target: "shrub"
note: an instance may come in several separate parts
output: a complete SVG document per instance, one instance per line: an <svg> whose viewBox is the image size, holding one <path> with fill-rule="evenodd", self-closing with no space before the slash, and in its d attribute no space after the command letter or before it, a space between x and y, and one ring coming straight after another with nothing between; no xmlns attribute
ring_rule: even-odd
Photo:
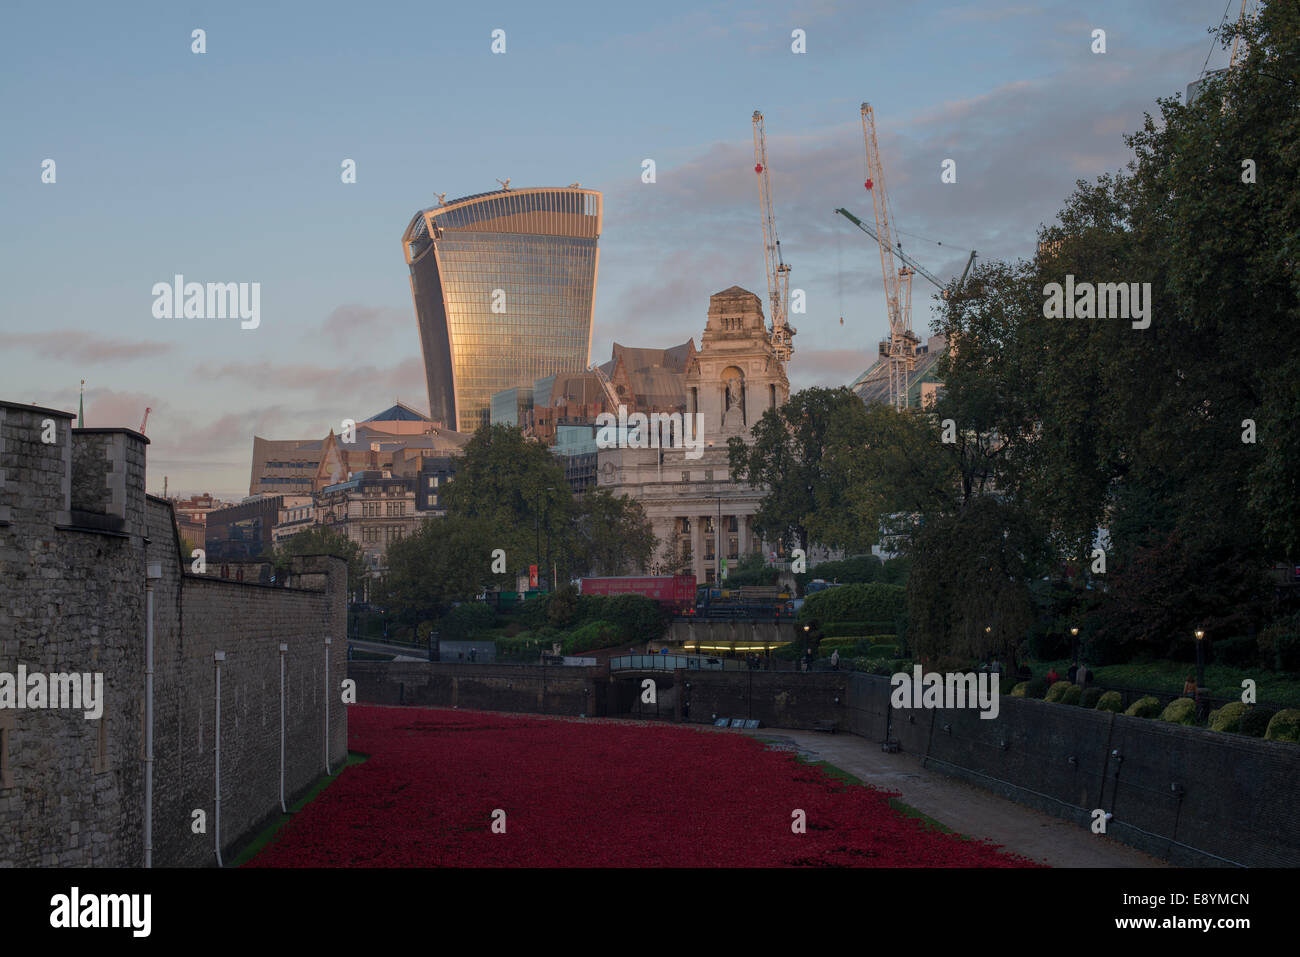
<svg viewBox="0 0 1300 957"><path fill-rule="evenodd" d="M523 629L519 622L512 621L505 626L504 635L509 638L513 638L519 635Z"/></svg>
<svg viewBox="0 0 1300 957"><path fill-rule="evenodd" d="M519 604L516 609L516 614L520 622L528 629L534 631L548 624L547 616L551 595L538 595L526 599Z"/></svg>
<svg viewBox="0 0 1300 957"><path fill-rule="evenodd" d="M1050 689L1046 678L1041 676L1030 679L1026 684L1025 697L1042 700Z"/></svg>
<svg viewBox="0 0 1300 957"><path fill-rule="evenodd" d="M901 586L875 583L845 585L817 592L807 598L799 613L799 618L802 622L813 618L822 623L882 621L893 621L904 611L905 589Z"/></svg>
<svg viewBox="0 0 1300 957"><path fill-rule="evenodd" d="M1096 704L1096 710L1101 710L1119 713L1123 711L1122 698L1121 694L1116 691L1108 691L1101 695Z"/></svg>
<svg viewBox="0 0 1300 957"><path fill-rule="evenodd" d="M1153 696L1146 696L1134 702L1123 714L1129 716L1147 718L1154 718L1160 715L1161 709L1159 699Z"/></svg>
<svg viewBox="0 0 1300 957"><path fill-rule="evenodd" d="M1264 737L1269 723L1277 712L1273 709L1255 706L1248 708L1241 718L1238 727L1239 733L1260 738Z"/></svg>
<svg viewBox="0 0 1300 957"><path fill-rule="evenodd" d="M556 627L568 627L577 621L579 606L579 594L577 588L571 584L565 584L556 590L550 597L546 612L547 622Z"/></svg>
<svg viewBox="0 0 1300 957"><path fill-rule="evenodd" d="M566 655L576 655L582 652L615 646L621 643L617 626L609 621L594 621L586 624L574 631L564 640L563 650Z"/></svg>
<svg viewBox="0 0 1300 957"><path fill-rule="evenodd" d="M440 633L440 640L461 641L470 639L474 634L491 628L495 625L496 617L494 609L485 603L479 602L467 602L453 608L442 618L439 629Z"/></svg>
<svg viewBox="0 0 1300 957"><path fill-rule="evenodd" d="M1101 689L1094 686L1086 688L1082 691L1081 698L1079 702L1079 706L1087 709L1095 709L1103 693Z"/></svg>
<svg viewBox="0 0 1300 957"><path fill-rule="evenodd" d="M1235 732L1239 731L1241 719L1248 708L1243 702L1230 702L1230 703L1216 710L1212 711L1209 717L1209 728L1214 731L1225 732Z"/></svg>
<svg viewBox="0 0 1300 957"><path fill-rule="evenodd" d="M898 649L896 645L888 644L872 644L870 647L869 656L876 658L891 658L898 653Z"/></svg>
<svg viewBox="0 0 1300 957"><path fill-rule="evenodd" d="M1271 740L1277 740L1295 742L1300 742L1300 709L1284 709L1276 713L1269 722L1264 738Z"/></svg>
<svg viewBox="0 0 1300 957"><path fill-rule="evenodd" d="M1019 697L1026 697L1027 690L1029 686L1030 682L1024 682L1022 681L1014 686L1010 692L1012 696Z"/></svg>
<svg viewBox="0 0 1300 957"><path fill-rule="evenodd" d="M1173 700L1159 716L1159 720L1184 725L1193 725L1197 724L1196 713L1196 706L1193 699L1184 697Z"/></svg>
<svg viewBox="0 0 1300 957"><path fill-rule="evenodd" d="M1067 690L1075 687L1072 683L1067 680L1061 679L1050 685L1045 694L1045 700L1051 702L1059 702Z"/></svg>
<svg viewBox="0 0 1300 957"><path fill-rule="evenodd" d="M1072 685L1066 689L1060 697L1060 702L1067 705L1078 706L1080 705L1083 692L1083 689L1076 685Z"/></svg>

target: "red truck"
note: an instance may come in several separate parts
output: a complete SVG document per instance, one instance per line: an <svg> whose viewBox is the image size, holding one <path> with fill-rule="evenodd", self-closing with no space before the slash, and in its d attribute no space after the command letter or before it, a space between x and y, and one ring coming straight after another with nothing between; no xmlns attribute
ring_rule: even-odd
<svg viewBox="0 0 1300 957"><path fill-rule="evenodd" d="M581 579L580 592L584 595L605 595L638 594L655 600L673 612L679 614L693 614L696 597L696 581L693 575L678 575L654 577L590 577Z"/></svg>

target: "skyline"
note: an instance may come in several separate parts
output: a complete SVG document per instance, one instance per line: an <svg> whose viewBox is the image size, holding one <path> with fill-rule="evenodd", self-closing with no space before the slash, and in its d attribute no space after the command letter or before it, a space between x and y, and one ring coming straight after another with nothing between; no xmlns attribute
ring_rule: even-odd
<svg viewBox="0 0 1300 957"><path fill-rule="evenodd" d="M1205 32L1223 16L1220 2L1160 3L1139 10L1104 2L1083 13L1066 4L951 6L929 13L927 32L882 3L858 9L826 2L795 9L667 6L653 18L590 6L564 31L528 6L433 14L407 3L358 22L332 4L300 23L292 11L179 13L156 3L124 14L85 6L72 32L21 9L0 44L8 63L3 88L12 134L0 185L10 222L2 250L10 302L0 329L7 398L72 410L84 377L88 425L135 427L150 406L150 489L243 496L254 434L273 439L313 436L401 401L427 408L419 339L395 223L437 199L491 190L495 176L522 186L582 185L604 192L606 211L591 358L607 357L613 342L659 348L702 334L710 294L737 284L766 298L750 114L765 113L777 226L795 287L808 294L789 371L792 388L848 384L869 365L887 324L876 250L830 211L838 205L868 215L858 103L876 106L892 205L908 251L943 279L958 272L973 247L983 260L1031 255L1037 224L1051 222L1074 182L1121 169L1129 155L1121 134L1138 128L1158 96L1170 96L1227 57ZM260 282L262 323L254 330L228 320L155 320L150 289L180 273L199 282ZM914 329L929 334L929 292L919 286ZM430 97L430 72L457 80L442 97ZM957 159L957 184L940 184L940 162ZM807 31L807 54L790 53L791 29ZM1091 54L1089 34L1106 28L1107 54ZM206 29L207 53L190 53L193 27ZM507 30L507 53L489 52L494 28ZM342 160L356 160L357 183L340 182ZM39 180L45 158L58 162L56 184ZM656 183L641 183L643 159L656 160ZM432 54L424 37L434 29L442 41Z"/></svg>

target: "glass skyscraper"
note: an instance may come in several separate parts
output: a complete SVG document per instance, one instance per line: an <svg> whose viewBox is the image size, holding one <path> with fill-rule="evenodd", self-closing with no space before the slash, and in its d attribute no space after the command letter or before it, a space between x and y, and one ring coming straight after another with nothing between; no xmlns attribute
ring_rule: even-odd
<svg viewBox="0 0 1300 957"><path fill-rule="evenodd" d="M418 212L402 236L424 356L431 417L458 431L472 432L489 419L492 393L515 387L532 387L537 378L587 369L589 361L603 199L598 191L576 187L505 189L466 197Z"/></svg>

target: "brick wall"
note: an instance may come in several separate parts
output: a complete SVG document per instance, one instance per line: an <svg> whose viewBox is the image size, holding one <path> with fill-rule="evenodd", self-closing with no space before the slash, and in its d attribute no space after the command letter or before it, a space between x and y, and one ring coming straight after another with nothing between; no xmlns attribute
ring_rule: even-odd
<svg viewBox="0 0 1300 957"><path fill-rule="evenodd" d="M605 668L570 666L550 667L490 664L464 664L441 662L378 662L352 661L348 663L348 676L356 680L358 701L379 704L401 704L578 716L603 714L606 697L605 688L608 680Z"/></svg>

